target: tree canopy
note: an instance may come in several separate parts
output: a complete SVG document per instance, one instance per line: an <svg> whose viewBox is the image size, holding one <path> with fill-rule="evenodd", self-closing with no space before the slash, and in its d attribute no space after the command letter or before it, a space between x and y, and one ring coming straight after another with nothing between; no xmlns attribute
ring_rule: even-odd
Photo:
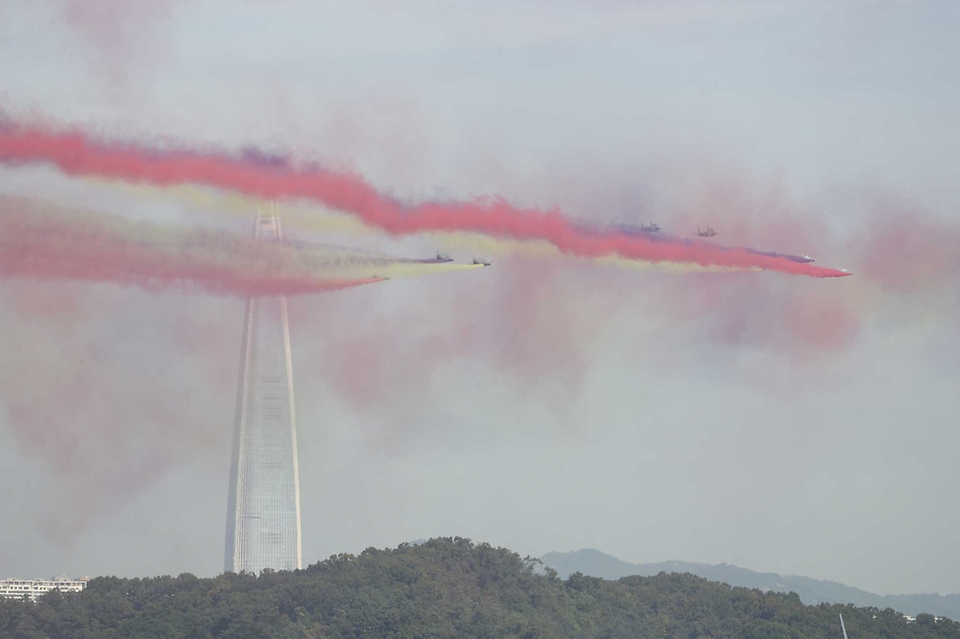
<svg viewBox="0 0 960 639"><path fill-rule="evenodd" d="M533 639L550 637L643 638L661 637L771 639L840 637L839 615L842 611L850 639L885 638L960 638L960 623L921 614L912 624L895 610L834 605L804 606L797 595L730 587L688 574L662 574L609 581L574 573L564 580L532 558L523 558L508 550L460 538L438 538L416 546L405 544L390 550L367 549L357 556L341 554L298 571L255 575L226 573L211 579L188 574L140 579L95 578L82 593L49 593L36 604L15 600L0 600L0 636L26 639L56 637L111 639L120 637L251 638L379 638L452 637Z"/></svg>

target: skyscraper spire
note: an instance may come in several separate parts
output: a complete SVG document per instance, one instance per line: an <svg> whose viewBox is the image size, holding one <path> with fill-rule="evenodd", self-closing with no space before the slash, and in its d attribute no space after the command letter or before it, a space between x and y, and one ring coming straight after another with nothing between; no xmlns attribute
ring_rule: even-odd
<svg viewBox="0 0 960 639"><path fill-rule="evenodd" d="M282 297L252 297L247 303L241 355L226 527L225 571L259 573L262 569L291 570L302 567L300 497L296 426L291 351L286 299ZM278 241L283 237L276 205L272 203L267 211L258 210L254 226L254 237L261 241Z"/></svg>

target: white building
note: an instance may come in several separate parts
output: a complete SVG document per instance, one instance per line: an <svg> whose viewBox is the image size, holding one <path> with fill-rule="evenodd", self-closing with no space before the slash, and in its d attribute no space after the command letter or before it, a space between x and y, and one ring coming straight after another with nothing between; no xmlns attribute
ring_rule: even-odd
<svg viewBox="0 0 960 639"><path fill-rule="evenodd" d="M49 580L37 579L19 579L11 578L0 580L0 597L21 599L26 595L34 602L43 594L58 589L62 592L79 592L84 589L89 578L71 579L64 577L56 577Z"/></svg>
<svg viewBox="0 0 960 639"><path fill-rule="evenodd" d="M291 347L286 297L251 297L247 302L231 467L225 545L224 571L258 573L266 568L274 570L294 570L302 567L300 493ZM282 238L281 223L274 206L270 212L258 212L254 227L254 237L261 242L279 242Z"/></svg>

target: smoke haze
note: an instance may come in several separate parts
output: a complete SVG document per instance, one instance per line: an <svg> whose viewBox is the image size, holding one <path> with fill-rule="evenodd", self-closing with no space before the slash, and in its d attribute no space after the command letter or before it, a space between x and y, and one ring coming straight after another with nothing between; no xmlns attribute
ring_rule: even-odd
<svg viewBox="0 0 960 639"><path fill-rule="evenodd" d="M161 3L144 10L110 9L106 20L85 2L0 7L0 65L7 136L23 122L38 123L44 133L66 124L107 145L129 140L162 150L187 140L193 149L280 150L335 173L359 176L388 201L465 203L494 192L519 209L555 210L595 226L655 222L680 239L709 224L721 234L711 243L816 257L814 265L849 269L854 276L827 281L768 272L672 273L497 243L503 253L487 254L479 237L400 235L333 224L341 214L307 199L282 203L325 214L330 227L284 226L293 240L367 246L387 255L426 256L443 248L459 261L488 256L494 266L293 298L290 307L298 408L306 559L436 535L463 534L531 554L593 546L632 562L680 559L828 578L876 592L960 591L952 503L958 482L954 390L960 378L959 194L953 172L960 95L950 81L960 17L953 3L603 3L443 5L416 1L402 12L376 2L319 5L290 3ZM0 469L12 517L0 535L0 567L12 575L214 573L219 569L243 306L242 300L191 291L152 292L112 282L36 282L19 277L0 279ZM0 167L0 196L184 227L194 225L247 233L256 206L202 207L170 190L134 195L34 164Z"/></svg>
<svg viewBox="0 0 960 639"><path fill-rule="evenodd" d="M469 203L427 202L410 207L380 193L359 176L320 170L292 170L281 157L278 167L245 157L243 162L213 155L180 152L164 153L123 145L103 145L90 140L85 134L76 132L61 133L28 127L9 126L0 132L0 160L15 164L49 161L67 175L82 175L140 181L163 186L197 183L267 198L310 198L333 208L357 214L365 223L395 235L431 231L464 231L519 240L544 240L564 253L585 257L616 255L640 261L690 263L706 266L767 269L816 277L844 277L844 272L796 262L774 255L723 248L703 242L682 241L644 233L579 229L557 211L523 210L515 208L499 196L484 197Z"/></svg>

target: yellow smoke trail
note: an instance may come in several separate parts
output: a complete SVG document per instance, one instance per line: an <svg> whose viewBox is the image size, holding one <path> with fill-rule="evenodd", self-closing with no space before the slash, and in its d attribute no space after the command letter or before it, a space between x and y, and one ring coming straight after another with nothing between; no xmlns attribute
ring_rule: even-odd
<svg viewBox="0 0 960 639"><path fill-rule="evenodd" d="M452 262L444 263L413 263L384 260L362 261L354 263L321 263L312 268L308 267L303 270L336 279L394 278L413 277L430 273L461 271L483 268L483 265L461 264Z"/></svg>
<svg viewBox="0 0 960 639"><path fill-rule="evenodd" d="M96 179L86 179L88 181L143 197L172 196L205 210L232 213L246 218L258 207L266 206L268 202L259 198L189 185L170 187L159 187ZM534 257L564 257L563 253L555 246L545 240L520 240L508 238L497 238L477 233L463 232L422 233L443 249L450 251L464 250L472 252L470 257L492 258L519 255ZM359 218L350 214L320 207L312 203L283 202L282 213L284 227L302 230L364 236L378 235L386 237L386 232L363 223ZM595 258L585 258L601 265L624 269L678 274L712 272L759 272L762 268L696 264L684 262L649 262L612 255Z"/></svg>
<svg viewBox="0 0 960 639"><path fill-rule="evenodd" d="M482 256L488 258L492 255L501 255L522 254L530 256L552 256L561 257L565 255L555 246L543 240L529 241L493 238L476 233L444 233L431 235L446 248L454 247L479 252L478 257ZM761 271L756 267L739 267L708 265L682 262L653 262L621 257L617 254L594 258L571 258L575 259L588 259L600 265L632 270L648 270L656 272L683 273Z"/></svg>
<svg viewBox="0 0 960 639"><path fill-rule="evenodd" d="M4 198L0 195L0 211L12 214L10 219L22 225L30 240L57 257L58 263L95 264L102 256L109 256L133 272L198 272L210 268L262 278L309 278L315 280L360 280L410 277L424 274L477 269L483 266L450 262L410 262L390 257L313 244L290 244L282 242L257 242L251 237L203 227L187 228L176 225L163 225L127 217L80 209L67 210L44 202L22 198ZM16 249L18 237L10 237L11 247ZM29 252L20 260L30 262Z"/></svg>
<svg viewBox="0 0 960 639"><path fill-rule="evenodd" d="M105 188L148 199L171 196L201 209L213 212L228 213L247 219L259 208L266 208L270 202L261 198L190 185L163 187L92 178L83 178L87 182ZM307 231L334 232L368 236L382 232L365 224L355 216L293 201L284 201L282 209L283 227Z"/></svg>
<svg viewBox="0 0 960 639"><path fill-rule="evenodd" d="M715 265L700 265L695 263L679 262L647 262L629 259L618 256L609 256L602 258L597 258L596 261L602 264L624 269L649 270L660 272L679 273L677 274L712 272L718 273L729 272L757 272L763 270L758 267L742 267Z"/></svg>

